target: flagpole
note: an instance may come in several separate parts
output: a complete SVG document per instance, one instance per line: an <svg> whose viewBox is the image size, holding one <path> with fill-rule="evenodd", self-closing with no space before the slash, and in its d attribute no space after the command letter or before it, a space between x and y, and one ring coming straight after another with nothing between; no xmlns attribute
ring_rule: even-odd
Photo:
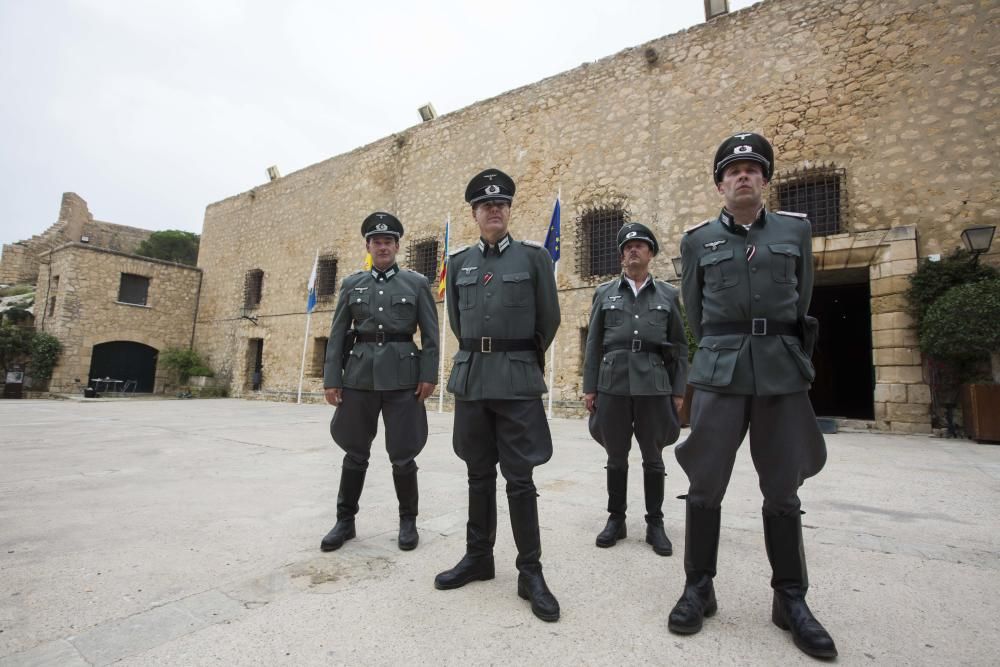
<svg viewBox="0 0 1000 667"><path fill-rule="evenodd" d="M550 350L549 379L548 385L549 387L548 406L547 415L550 420L553 416L554 380L556 341L554 337ZM554 265L554 276L556 283L557 296L558 294L558 267L559 261L557 260ZM557 191L557 203L561 203L561 186Z"/></svg>
<svg viewBox="0 0 1000 667"><path fill-rule="evenodd" d="M304 367L311 321L312 308L307 307L307 317L303 345L300 368L300 376L297 394L297 404L301 404L301 399L304 376ZM317 250L313 268L313 277L317 269L319 250Z"/></svg>
<svg viewBox="0 0 1000 667"><path fill-rule="evenodd" d="M443 413L443 397L445 390L444 378L445 354L448 316L447 305L447 298L448 294L446 288L442 303L441 330L439 340L439 378L438 389L439 393L438 408L438 414ZM449 248L450 234L450 212L447 216L445 243L445 251L447 252ZM448 260L446 255L443 260L443 266Z"/></svg>

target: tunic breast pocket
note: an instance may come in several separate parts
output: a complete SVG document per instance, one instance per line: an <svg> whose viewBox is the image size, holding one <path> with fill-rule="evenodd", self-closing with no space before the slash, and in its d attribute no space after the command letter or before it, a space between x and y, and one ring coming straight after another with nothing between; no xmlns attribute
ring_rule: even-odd
<svg viewBox="0 0 1000 667"><path fill-rule="evenodd" d="M768 245L771 255L771 267L772 277L775 282L789 284L797 284L797 267L800 255L800 250L797 245L791 244L776 243Z"/></svg>
<svg viewBox="0 0 1000 667"><path fill-rule="evenodd" d="M706 284L712 291L716 291L734 286L740 282L733 259L735 253L731 248L706 254L699 259L699 265L703 270Z"/></svg>
<svg viewBox="0 0 1000 667"><path fill-rule="evenodd" d="M459 308L463 310L471 309L476 306L477 298L477 293L478 273L457 276L456 285L458 289Z"/></svg>
<svg viewBox="0 0 1000 667"><path fill-rule="evenodd" d="M502 304L506 307L523 307L527 305L529 292L531 287L530 277L530 273L526 272L518 272L520 273L506 274L502 275Z"/></svg>
<svg viewBox="0 0 1000 667"><path fill-rule="evenodd" d="M415 295L409 294L398 294L391 297L391 312L394 319L403 320L415 320L416 300Z"/></svg>
<svg viewBox="0 0 1000 667"><path fill-rule="evenodd" d="M661 302L651 302L648 306L648 318L651 325L658 327L666 325L669 319L671 309L669 303Z"/></svg>
<svg viewBox="0 0 1000 667"><path fill-rule="evenodd" d="M355 292L350 295L350 310L352 318L356 322L360 322L368 318L370 314L369 297L367 293L361 293Z"/></svg>
<svg viewBox="0 0 1000 667"><path fill-rule="evenodd" d="M621 326L624 320L624 313L620 304L612 302L606 302L601 305L605 328L612 328Z"/></svg>

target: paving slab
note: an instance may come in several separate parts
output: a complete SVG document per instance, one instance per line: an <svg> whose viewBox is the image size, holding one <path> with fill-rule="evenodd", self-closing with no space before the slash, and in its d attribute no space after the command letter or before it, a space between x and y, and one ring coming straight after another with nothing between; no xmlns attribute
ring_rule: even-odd
<svg viewBox="0 0 1000 667"><path fill-rule="evenodd" d="M612 549L597 549L593 540L605 522L604 457L580 419L552 419L555 456L537 471L545 577L563 607L559 623L542 623L516 594L515 552L504 498L498 500L497 578L448 592L433 589L433 575L457 562L465 548L466 471L451 449L451 414L430 412L430 439L420 458L420 546L410 553L396 549L397 505L381 433L376 443L357 522L358 537L334 553L320 553L319 541L333 523L342 454L329 439L330 406L217 400L0 401L0 665L382 665L445 664L810 664L770 620L769 572L761 533L760 496L747 446L741 449L723 510L717 588L719 611L695 637L675 637L666 628L667 615L683 584L684 505L685 479L668 449L665 525L676 555L659 558L644 542L641 474L629 477L629 537ZM842 432L828 437L829 459L826 469L802 488L811 607L837 640L841 664L1000 665L1000 447L918 436ZM633 471L641 471L637 448L632 455Z"/></svg>

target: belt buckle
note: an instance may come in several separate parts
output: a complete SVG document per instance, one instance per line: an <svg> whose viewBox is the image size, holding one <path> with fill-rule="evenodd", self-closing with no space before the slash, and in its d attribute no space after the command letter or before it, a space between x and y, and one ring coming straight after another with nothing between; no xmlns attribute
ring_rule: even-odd
<svg viewBox="0 0 1000 667"><path fill-rule="evenodd" d="M481 347L480 352L485 353L492 353L492 337L483 337L480 339Z"/></svg>
<svg viewBox="0 0 1000 667"><path fill-rule="evenodd" d="M631 339L631 352L635 353L636 352L640 352L642 348L642 339Z"/></svg>
<svg viewBox="0 0 1000 667"><path fill-rule="evenodd" d="M760 336L767 335L767 318L754 318L752 321L752 335L756 336Z"/></svg>
<svg viewBox="0 0 1000 667"><path fill-rule="evenodd" d="M380 331L375 333L375 342L380 346L385 343L385 333Z"/></svg>

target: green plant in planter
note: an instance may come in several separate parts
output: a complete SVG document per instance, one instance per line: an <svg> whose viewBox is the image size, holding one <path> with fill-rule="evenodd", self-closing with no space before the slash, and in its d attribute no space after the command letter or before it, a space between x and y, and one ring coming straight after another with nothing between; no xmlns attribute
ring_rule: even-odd
<svg viewBox="0 0 1000 667"><path fill-rule="evenodd" d="M947 341L949 327L965 328L966 324L976 319L976 328L997 321L986 318L976 318L973 314L979 306L974 305L972 310L955 315L952 310L955 302L950 300L938 308L937 304L954 288L971 286L1000 278L1000 273L993 267L975 262L973 256L962 248L936 262L925 259L920 262L916 272L910 276L911 287L906 294L920 340L920 349L924 353L932 399L933 419L936 426L947 424L952 430L950 412L958 401L959 386L979 375L984 367L984 352L971 352L976 346L968 345L974 333L971 329L961 336L954 339L956 344L950 346ZM952 312L952 321L948 322L946 312ZM961 293L952 299L965 300Z"/></svg>
<svg viewBox="0 0 1000 667"><path fill-rule="evenodd" d="M957 382L963 383L985 380L985 361L1000 349L1000 278L993 278L951 288L927 308L919 328L920 348L926 354L951 364L955 371Z"/></svg>
<svg viewBox="0 0 1000 667"><path fill-rule="evenodd" d="M195 350L180 348L168 348L160 354L159 361L163 366L175 372L180 383L185 383L191 375L213 375L212 371L206 367L205 363Z"/></svg>

